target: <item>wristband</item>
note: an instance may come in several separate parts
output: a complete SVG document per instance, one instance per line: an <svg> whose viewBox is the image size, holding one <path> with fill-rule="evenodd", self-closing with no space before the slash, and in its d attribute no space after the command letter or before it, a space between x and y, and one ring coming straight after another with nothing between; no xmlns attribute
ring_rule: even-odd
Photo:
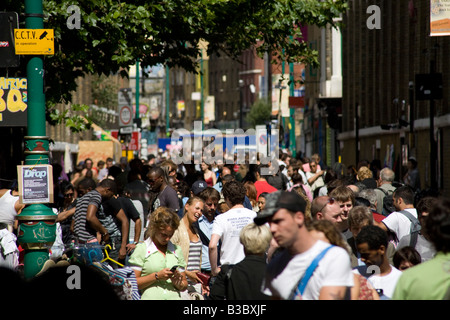
<svg viewBox="0 0 450 320"><path fill-rule="evenodd" d="M159 279L158 278L157 272L155 272L155 278L158 282Z"/></svg>

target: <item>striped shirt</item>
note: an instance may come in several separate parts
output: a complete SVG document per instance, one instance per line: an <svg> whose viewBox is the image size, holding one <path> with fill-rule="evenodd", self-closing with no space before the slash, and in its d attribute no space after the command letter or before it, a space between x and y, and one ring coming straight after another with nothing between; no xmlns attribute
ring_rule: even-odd
<svg viewBox="0 0 450 320"><path fill-rule="evenodd" d="M186 270L189 271L200 270L201 268L201 261L202 247L202 243L201 241L193 242L191 241L190 243L188 260Z"/></svg>
<svg viewBox="0 0 450 320"><path fill-rule="evenodd" d="M77 239L85 242L96 238L96 231L87 224L86 218L88 206L92 204L99 208L101 204L102 199L101 194L95 189L78 199L74 216L74 232Z"/></svg>

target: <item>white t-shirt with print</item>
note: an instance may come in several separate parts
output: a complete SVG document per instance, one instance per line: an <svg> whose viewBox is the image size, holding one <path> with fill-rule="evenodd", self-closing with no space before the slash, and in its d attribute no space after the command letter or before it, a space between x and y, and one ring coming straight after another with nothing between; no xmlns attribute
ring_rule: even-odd
<svg viewBox="0 0 450 320"><path fill-rule="evenodd" d="M377 274L373 275L368 278L369 283L376 289L382 289L383 291L383 295L390 299L392 298L395 288L396 285L398 280L402 274L402 272L391 265L391 271L388 275L382 276L381 276Z"/></svg>
<svg viewBox="0 0 450 320"><path fill-rule="evenodd" d="M228 210L227 212L217 215L214 221L211 234L216 234L220 236L222 241L220 256L220 265L231 264L235 264L241 261L245 258L244 249L239 239L240 233L243 227L252 222L256 216L256 212L245 208L236 208Z"/></svg>
<svg viewBox="0 0 450 320"><path fill-rule="evenodd" d="M266 278L263 284L263 292L267 295L281 298L282 299L288 299L301 278L315 257L330 245L322 240L318 240L307 252L292 256L285 250L274 258L267 267ZM335 246L328 251L320 261L317 268L310 279L305 289L302 299L307 300L318 300L320 293L322 287L333 286L338 286L353 287L354 284L349 255L343 248Z"/></svg>

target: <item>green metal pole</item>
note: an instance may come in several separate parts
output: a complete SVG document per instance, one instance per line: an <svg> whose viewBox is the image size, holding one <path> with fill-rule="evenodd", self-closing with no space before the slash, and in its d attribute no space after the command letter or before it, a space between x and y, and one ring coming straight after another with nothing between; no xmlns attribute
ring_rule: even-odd
<svg viewBox="0 0 450 320"><path fill-rule="evenodd" d="M18 216L19 224L18 239L25 251L24 264L24 274L26 278L32 278L41 270L44 264L49 259L49 248L56 238L56 226L55 221L57 216L53 212L50 207L44 204L32 204L26 206ZM49 139L46 135L45 101L44 86L44 71L43 60L41 56L30 56L27 66L27 76L28 106L27 114L28 136L25 137L25 165L49 164ZM42 0L25 0L26 29L43 29L43 11Z"/></svg>
<svg viewBox="0 0 450 320"><path fill-rule="evenodd" d="M295 110L294 108L290 108L290 127L289 134L290 140L290 147L289 145L292 155L292 157L296 158L296 147L295 126ZM293 97L294 95L294 66L292 62L290 64L289 62L290 82L290 96Z"/></svg>
<svg viewBox="0 0 450 320"><path fill-rule="evenodd" d="M136 63L136 86L135 101L136 105L135 114L135 118L138 119L139 119L139 100L140 94L139 87L140 77L139 64L139 60L137 60Z"/></svg>
<svg viewBox="0 0 450 320"><path fill-rule="evenodd" d="M286 121L285 117L281 114L281 116L280 114L283 124L283 134L284 136L286 132ZM284 79L285 69L285 60L283 60L282 63L282 76ZM282 113L281 106L281 96L282 92L281 83L280 84L280 101L279 99L280 107L280 112ZM286 148L286 145L285 136L282 137L282 139L284 148ZM285 48L282 49L284 55ZM279 125L281 126L281 122Z"/></svg>
<svg viewBox="0 0 450 320"><path fill-rule="evenodd" d="M170 118L170 89L169 74L170 70L168 65L167 64L165 68L166 76L166 136L169 137L169 128L170 122L169 124Z"/></svg>
<svg viewBox="0 0 450 320"><path fill-rule="evenodd" d="M203 49L201 49L201 57L200 61L201 67L200 75L201 95L201 116L202 128L202 132L204 129L204 76L203 71L204 73L203 66Z"/></svg>

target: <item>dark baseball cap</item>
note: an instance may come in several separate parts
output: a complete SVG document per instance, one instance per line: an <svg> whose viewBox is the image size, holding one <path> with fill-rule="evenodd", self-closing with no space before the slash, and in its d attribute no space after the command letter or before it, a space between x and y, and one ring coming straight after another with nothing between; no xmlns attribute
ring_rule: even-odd
<svg viewBox="0 0 450 320"><path fill-rule="evenodd" d="M286 191L276 191L271 193L266 196L266 202L265 207L254 219L255 224L260 225L266 223L268 219L274 215L278 210L283 208L293 212L297 212L300 211L304 213L306 209L306 202L297 192L293 191L292 192Z"/></svg>
<svg viewBox="0 0 450 320"><path fill-rule="evenodd" d="M198 180L194 182L191 188L191 189L195 196L196 195L197 195L202 191L207 188L207 184L206 182L201 180Z"/></svg>

